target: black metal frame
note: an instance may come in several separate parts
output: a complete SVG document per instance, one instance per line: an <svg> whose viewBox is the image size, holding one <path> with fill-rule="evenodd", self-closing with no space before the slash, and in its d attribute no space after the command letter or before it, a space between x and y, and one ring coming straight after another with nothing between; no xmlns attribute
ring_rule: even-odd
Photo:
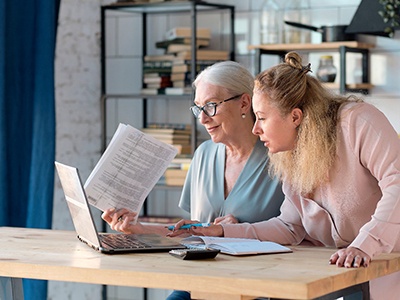
<svg viewBox="0 0 400 300"><path fill-rule="evenodd" d="M151 96L138 94L120 95L113 95L107 94L106 87L106 76L105 29L106 11L111 10L123 11L142 14L142 51L143 58L147 52L146 34L147 32L147 14L167 14L185 11L190 11L192 37L192 49L195 49L196 43L197 13L202 11L219 10L230 10L230 45L229 54L230 60L235 60L235 40L234 27L235 7L230 5L210 3L197 0L192 1L177 1L154 3L133 4L117 3L109 5L105 5L101 7L101 108L102 130L102 152L106 147L106 103L108 98L137 98L143 100L143 126L147 126L147 99L178 99L187 100L187 96L177 95L157 95ZM191 144L193 151L197 145L197 124L196 119L192 119L192 125ZM192 51L191 62L191 78L193 81L197 74L196 69L196 51Z"/></svg>
<svg viewBox="0 0 400 300"><path fill-rule="evenodd" d="M342 95L349 91L356 92L360 92L364 94L368 94L369 90L367 89L353 89L347 88L346 83L346 54L349 52L362 54L362 83L369 83L369 70L370 66L369 55L369 49L364 49L352 47L344 46L339 46L340 64L340 77L339 90ZM288 51L284 50L268 50L257 48L256 51L255 69L257 72L261 72L261 55L279 55L282 59ZM314 51L315 52L319 52L324 50L319 49ZM314 52L312 50L308 50L308 52Z"/></svg>
<svg viewBox="0 0 400 300"><path fill-rule="evenodd" d="M107 94L106 85L106 55L105 51L106 39L105 29L106 21L106 12L111 10L142 14L142 56L144 57L147 53L147 42L146 38L147 28L147 14L168 14L186 11L190 11L192 38L191 42L192 49L196 49L196 44L197 14L199 11L222 10L230 10L230 46L229 53L230 60L235 60L235 34L234 27L235 7L230 5L210 3L198 0L177 1L154 3L133 4L119 3L101 6L101 51L100 55L101 61L101 111L102 133L102 152L106 149L107 145L106 136L106 130L107 114L106 107L108 98L135 98L143 100L143 127L147 126L147 99L178 99L187 100L187 95L156 95L152 96L139 94L125 94L117 95ZM197 121L193 116L192 121L191 143L192 151L197 147ZM192 51L191 58L191 78L193 81L197 74L196 69L196 51ZM103 285L103 299L107 298L107 289ZM146 202L143 206L143 213L147 215L147 207ZM144 289L144 299L147 300L147 289ZM192 91L191 101L193 101L194 96Z"/></svg>

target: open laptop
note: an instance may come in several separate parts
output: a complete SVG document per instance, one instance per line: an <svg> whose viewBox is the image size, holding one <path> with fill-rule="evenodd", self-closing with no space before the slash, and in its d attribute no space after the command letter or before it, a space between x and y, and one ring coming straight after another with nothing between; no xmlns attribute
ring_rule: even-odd
<svg viewBox="0 0 400 300"><path fill-rule="evenodd" d="M173 239L154 234L131 234L109 233L98 233L93 218L90 208L79 174L78 169L58 162L54 162L56 167L65 196L75 229L77 233L77 238L99 252L110 254L142 252L168 251L174 249L182 249L187 248Z"/></svg>

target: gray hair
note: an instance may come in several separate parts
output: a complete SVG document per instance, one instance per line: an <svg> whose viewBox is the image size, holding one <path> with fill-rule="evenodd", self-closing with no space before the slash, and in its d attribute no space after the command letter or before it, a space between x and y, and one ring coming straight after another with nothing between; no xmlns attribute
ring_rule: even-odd
<svg viewBox="0 0 400 300"><path fill-rule="evenodd" d="M202 81L218 86L225 88L233 94L237 95L245 93L252 97L253 93L254 81L254 77L245 67L238 63L233 61L221 61L223 62L218 62L210 66L205 69L198 75L193 83L193 87L196 88L199 82Z"/></svg>

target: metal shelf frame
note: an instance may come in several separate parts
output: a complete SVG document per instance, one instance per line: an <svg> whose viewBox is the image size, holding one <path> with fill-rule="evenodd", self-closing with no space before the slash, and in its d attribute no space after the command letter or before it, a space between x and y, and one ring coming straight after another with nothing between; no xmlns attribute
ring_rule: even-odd
<svg viewBox="0 0 400 300"><path fill-rule="evenodd" d="M106 55L105 51L106 39L106 17L107 11L122 11L130 13L138 13L142 15L142 52L143 58L147 53L147 41L146 37L147 29L147 18L148 14L169 14L190 11L190 18L192 37L191 43L192 49L196 49L197 14L214 10L228 10L230 17L230 32L229 55L230 60L235 60L235 30L234 26L235 10L234 6L223 4L209 3L204 1L195 0L191 1L174 1L151 3L133 4L127 3L117 3L101 6L101 94L101 110L102 132L102 152L106 149L107 144L106 137L107 111L106 110L107 100L114 97L121 98L135 98L143 100L143 127L147 126L147 99L167 99L169 98L187 100L189 95L191 102L195 94L182 96L180 95L156 95L152 96L146 95L108 95L106 88ZM193 116L192 123L191 144L193 152L197 145L197 122ZM197 75L196 68L196 51L192 51L191 56L191 80L193 81Z"/></svg>
<svg viewBox="0 0 400 300"><path fill-rule="evenodd" d="M338 42L315 44L287 44L257 45L249 46L249 49L254 49L256 53L255 68L257 72L261 72L261 59L262 55L278 55L283 59L286 53L290 51L312 52L331 51L338 51L340 58L340 75L339 90L342 95L349 91L356 92L360 92L368 95L369 89L368 87L369 81L370 57L369 52L370 47L371 49L375 45L355 42L357 41L351 41L349 42ZM354 53L360 53L362 56L362 83L351 87L346 84L346 57L349 52Z"/></svg>

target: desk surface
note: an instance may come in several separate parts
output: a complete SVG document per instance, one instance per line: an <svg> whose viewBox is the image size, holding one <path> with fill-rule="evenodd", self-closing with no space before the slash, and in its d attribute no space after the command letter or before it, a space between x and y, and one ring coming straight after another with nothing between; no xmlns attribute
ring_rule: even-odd
<svg viewBox="0 0 400 300"><path fill-rule="evenodd" d="M204 293L249 296L259 296L292 299L311 299L400 270L400 253L380 255L367 268L351 269L340 268L328 264L329 257L336 249L309 247L292 247L293 253L239 257L220 254L214 259L209 260L187 261L180 260L166 253L154 253L107 255L98 253L79 241L73 231L65 231L15 228L1 227L0 232L0 276L77 282L166 289L178 289Z"/></svg>

